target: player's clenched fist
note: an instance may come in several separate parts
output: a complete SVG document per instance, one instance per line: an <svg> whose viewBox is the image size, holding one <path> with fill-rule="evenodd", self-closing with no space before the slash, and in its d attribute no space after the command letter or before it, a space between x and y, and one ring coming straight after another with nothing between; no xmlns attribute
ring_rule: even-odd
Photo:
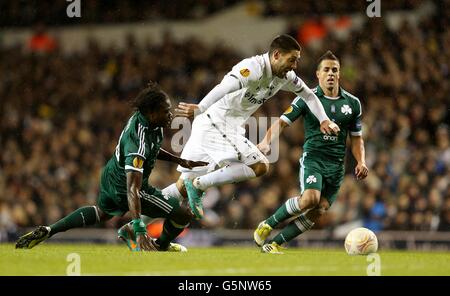
<svg viewBox="0 0 450 296"><path fill-rule="evenodd" d="M329 120L324 120L320 125L320 129L322 133L330 135L335 134L333 135L338 135L338 134L340 130L339 126L335 123Z"/></svg>

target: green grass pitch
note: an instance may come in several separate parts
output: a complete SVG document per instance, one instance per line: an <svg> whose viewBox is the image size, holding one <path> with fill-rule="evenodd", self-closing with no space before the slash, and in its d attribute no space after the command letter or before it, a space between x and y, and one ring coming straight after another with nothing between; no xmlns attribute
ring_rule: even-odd
<svg viewBox="0 0 450 296"><path fill-rule="evenodd" d="M81 275L157 275L172 276L195 275L220 275L224 276L239 275L272 275L276 276L287 275L367 275L367 268L370 263L365 256L349 256L342 250L292 248L285 250L285 255L277 255L261 254L257 248L243 247L192 248L186 253L131 252L123 245L57 244L42 244L30 250L16 250L12 244L0 244L0 275L66 275L66 270L71 262L67 261L68 254L79 253ZM389 251L379 251L381 266L381 275L450 275L450 252L421 252Z"/></svg>

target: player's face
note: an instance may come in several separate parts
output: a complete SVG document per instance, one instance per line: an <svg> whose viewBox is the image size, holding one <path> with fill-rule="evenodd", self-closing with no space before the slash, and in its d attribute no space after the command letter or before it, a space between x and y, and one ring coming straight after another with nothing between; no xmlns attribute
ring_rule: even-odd
<svg viewBox="0 0 450 296"><path fill-rule="evenodd" d="M285 53L280 52L276 51L274 54L273 74L281 78L285 78L286 75L289 71L297 69L298 61L300 58L300 51L296 50L292 50L292 51Z"/></svg>
<svg viewBox="0 0 450 296"><path fill-rule="evenodd" d="M150 118L154 118L153 124L158 127L168 127L172 121L173 115L171 111L171 103L170 101L167 97L166 100L162 105L159 110L155 111Z"/></svg>
<svg viewBox="0 0 450 296"><path fill-rule="evenodd" d="M338 61L332 60L323 60L319 66L319 68L316 72L317 77L319 81L319 85L328 89L332 89L336 87L338 87L339 83L340 73L340 65Z"/></svg>

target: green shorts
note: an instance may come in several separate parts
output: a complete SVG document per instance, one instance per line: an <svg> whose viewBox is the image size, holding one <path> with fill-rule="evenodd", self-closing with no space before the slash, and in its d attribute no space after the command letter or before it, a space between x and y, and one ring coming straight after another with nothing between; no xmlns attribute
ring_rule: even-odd
<svg viewBox="0 0 450 296"><path fill-rule="evenodd" d="M329 203L330 207L334 201L335 201L344 177L344 166L342 162L337 162L323 157L313 156L309 153L305 152L300 160L300 171L299 176L301 192L302 194L307 189L315 189L321 191L321 197L325 198Z"/></svg>
<svg viewBox="0 0 450 296"><path fill-rule="evenodd" d="M161 190L147 185L147 188L143 188L139 193L141 205L141 214L153 218L169 218L180 206L180 201L177 197L166 196L162 194ZM114 188L108 188L107 182L101 182L99 197L97 203L100 209L105 213L112 216L121 216L129 211L127 194L115 192Z"/></svg>

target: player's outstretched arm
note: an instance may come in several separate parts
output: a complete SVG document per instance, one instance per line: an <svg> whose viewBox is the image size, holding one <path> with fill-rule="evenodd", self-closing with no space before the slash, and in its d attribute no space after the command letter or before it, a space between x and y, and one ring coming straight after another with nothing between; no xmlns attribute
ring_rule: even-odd
<svg viewBox="0 0 450 296"><path fill-rule="evenodd" d="M129 171L126 173L127 183L127 194L129 210L130 211L133 223L133 230L135 234L138 247L140 250L151 251L156 251L155 247L149 242L150 239L147 235L146 227L141 218L141 205L139 197L139 191L142 185L142 173L137 171Z"/></svg>
<svg viewBox="0 0 450 296"><path fill-rule="evenodd" d="M182 166L183 167L191 169L195 167L208 165L208 163L207 162L199 161L194 161L183 159L163 149L160 149L157 159L176 163Z"/></svg>
<svg viewBox="0 0 450 296"><path fill-rule="evenodd" d="M301 93L302 100L303 99L315 117L319 120L320 124L320 129L322 133L330 135L333 134L337 135L340 130L339 126L330 120L326 114L322 104L318 98L311 89L310 90L305 84Z"/></svg>
<svg viewBox="0 0 450 296"><path fill-rule="evenodd" d="M199 104L188 104L181 101L175 110L175 116L187 117L190 118L194 116L196 112L203 112L213 104L222 98L226 95L240 89L241 85L239 81L235 78L230 76L225 76L222 81L211 90L203 99Z"/></svg>
<svg viewBox="0 0 450 296"><path fill-rule="evenodd" d="M367 177L369 171L366 165L365 160L365 153L364 142L362 136L351 136L351 151L357 162L357 164L355 168L355 175L357 179L357 180L361 180Z"/></svg>
<svg viewBox="0 0 450 296"><path fill-rule="evenodd" d="M272 142L278 140L279 137L283 129L289 124L279 118L272 124L272 125L268 130L264 138L257 146L260 151L265 154L266 154L271 151L270 150L270 146Z"/></svg>

